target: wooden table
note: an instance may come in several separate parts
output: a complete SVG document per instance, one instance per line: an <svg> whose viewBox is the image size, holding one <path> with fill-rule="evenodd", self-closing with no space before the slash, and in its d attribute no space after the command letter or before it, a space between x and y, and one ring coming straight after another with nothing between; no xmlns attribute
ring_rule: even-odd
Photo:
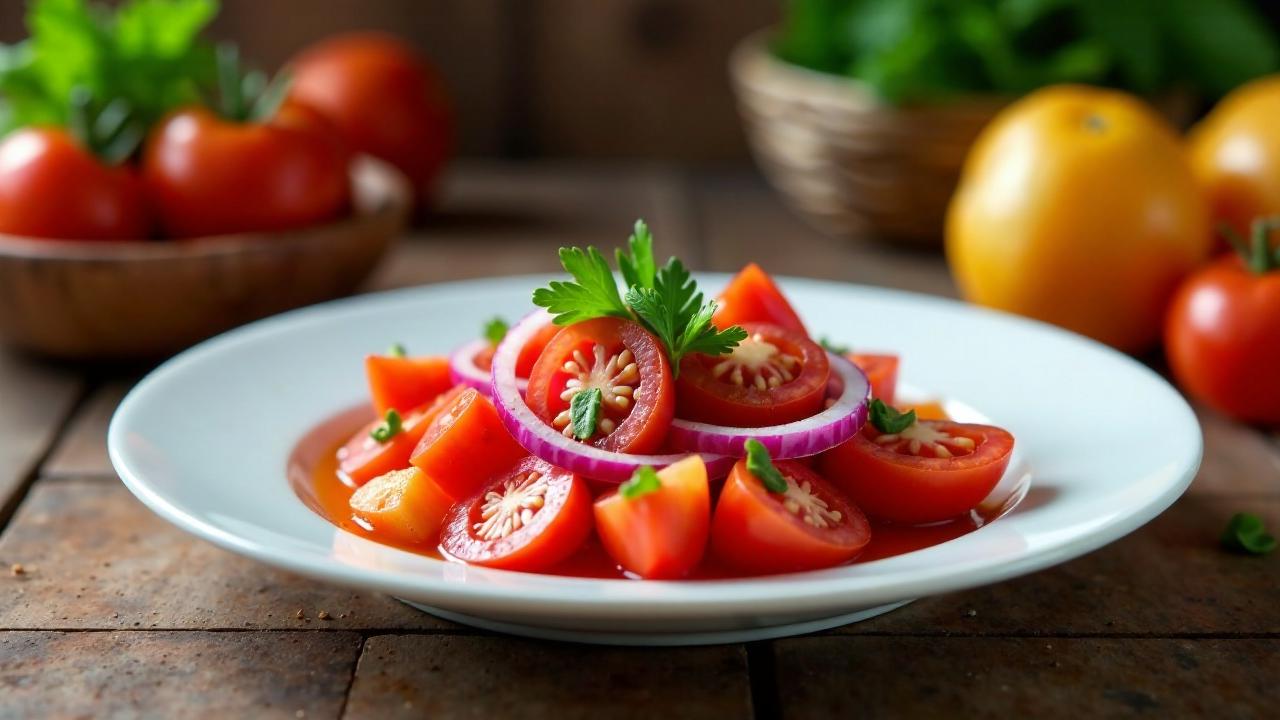
<svg viewBox="0 0 1280 720"><path fill-rule="evenodd" d="M1101 551L1053 569L995 586L922 600L879 618L819 635L743 645L679 649L622 649L563 645L497 636L431 618L389 598L320 585L224 552L175 529L149 512L119 484L105 454L104 434L111 411L139 372L43 366L0 352L0 717L118 715L317 718L339 717L765 717L1122 715L1261 717L1280 705L1280 553L1259 559L1228 554L1218 547L1218 536L1232 512L1248 509L1280 528L1280 443L1264 434L1202 412L1207 447L1202 471L1185 497L1151 524ZM663 253L678 252L695 268L732 271L751 258L777 273L807 275L948 295L954 293L941 258L831 240L804 228L751 173L659 169L468 165L457 169L437 222L406 241L375 278L374 288L555 268L554 248L562 244L616 245L637 215L650 219ZM1141 408L1124 408L1128 421L1141 422Z"/></svg>

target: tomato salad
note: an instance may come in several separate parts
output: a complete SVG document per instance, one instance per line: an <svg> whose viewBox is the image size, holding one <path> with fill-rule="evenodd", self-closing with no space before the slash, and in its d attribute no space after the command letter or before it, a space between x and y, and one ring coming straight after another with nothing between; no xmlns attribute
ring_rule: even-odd
<svg viewBox="0 0 1280 720"><path fill-rule="evenodd" d="M898 357L855 353L814 340L782 291L760 267L748 264L715 301L707 301L679 259L656 264L649 230L639 221L626 249L615 253L625 291L597 249L562 248L561 262L572 278L534 291L535 311L511 327L496 319L484 328L483 336L447 357L409 357L401 347L365 361L376 420L353 435L318 473L317 483L344 488L324 509L331 519L378 541L461 562L511 570L609 576L601 563L625 578L670 579L768 574L824 568L891 553L915 532L926 546L959 535L983 522L975 510L1003 477L1013 446L1013 436L998 427L952 422L933 409L894 407Z"/></svg>

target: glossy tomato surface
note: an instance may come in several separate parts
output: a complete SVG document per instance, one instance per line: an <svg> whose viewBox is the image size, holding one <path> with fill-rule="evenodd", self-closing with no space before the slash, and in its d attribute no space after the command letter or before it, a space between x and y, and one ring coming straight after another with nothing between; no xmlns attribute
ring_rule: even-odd
<svg viewBox="0 0 1280 720"><path fill-rule="evenodd" d="M658 340L635 322L607 317L588 320L564 327L550 341L533 367L525 397L531 410L549 424L569 435L571 402L574 393L600 389L603 399L602 408L595 434L587 440L601 449L637 454L655 452L663 445L674 411L674 393L672 375L666 354Z"/></svg>
<svg viewBox="0 0 1280 720"><path fill-rule="evenodd" d="M372 436L373 430L385 422L385 414L358 430L337 453L340 475L348 485L359 486L374 478L392 471L409 468L411 455L425 433L440 412L462 393L467 388L459 386L442 394L432 401L414 410L402 413L401 431L386 441L380 442Z"/></svg>
<svg viewBox="0 0 1280 720"><path fill-rule="evenodd" d="M440 548L452 557L470 563L512 570L535 571L547 568L567 558L581 547L592 531L592 500L589 488L581 478L532 456L503 472L477 494L454 505L446 516Z"/></svg>
<svg viewBox="0 0 1280 720"><path fill-rule="evenodd" d="M869 422L858 436L820 456L817 469L861 508L874 517L906 524L921 524L947 520L967 513L974 508L995 488L1008 466L1014 444L1013 436L998 427L931 420L919 420L902 433L891 435L880 433Z"/></svg>
<svg viewBox="0 0 1280 720"><path fill-rule="evenodd" d="M1277 119L1280 115L1280 75L1273 75L1244 85L1227 95L1189 135L1191 163L1197 179L1207 196L1214 223L1227 223L1241 235L1246 237L1253 221L1261 216L1280 215L1280 134L1277 130Z"/></svg>
<svg viewBox="0 0 1280 720"><path fill-rule="evenodd" d="M750 263L741 270L717 298L717 309L713 317L714 324L720 328L749 323L770 323L807 336L807 332L801 319L771 277L755 263Z"/></svg>
<svg viewBox="0 0 1280 720"><path fill-rule="evenodd" d="M402 411L420 406L453 387L448 358L444 356L403 357L388 355L367 355L365 361L366 376L375 412L381 417L389 409L394 408Z"/></svg>
<svg viewBox="0 0 1280 720"><path fill-rule="evenodd" d="M817 569L841 564L854 558L870 540L871 528L865 516L834 487L808 467L794 461L777 461L775 466L787 480L788 490L784 493L769 492L759 478L746 469L746 461L738 461L726 480L715 508L712 524L712 552L726 563L750 573L776 573Z"/></svg>
<svg viewBox="0 0 1280 720"><path fill-rule="evenodd" d="M28 237L75 240L147 240L151 230L142 185L130 167L114 167L103 164L63 130L50 128L28 128L14 131L0 142L0 233Z"/></svg>
<svg viewBox="0 0 1280 720"><path fill-rule="evenodd" d="M188 109L171 114L154 128L144 150L143 175L149 198L165 234L176 238L249 232L272 232L302 228L334 220L346 213L349 203L349 154L331 126L311 109L287 104L268 122L239 123L227 121L204 109Z"/></svg>
<svg viewBox="0 0 1280 720"><path fill-rule="evenodd" d="M410 462L438 484L446 492L454 498L468 498L477 491L498 471L505 469L528 454L508 433L490 400L473 388L469 388L443 407L426 431L410 457Z"/></svg>
<svg viewBox="0 0 1280 720"><path fill-rule="evenodd" d="M900 361L898 355L882 354L850 353L846 357L861 369L866 376L871 387L871 397L880 399L888 405L895 405L898 374Z"/></svg>
<svg viewBox="0 0 1280 720"><path fill-rule="evenodd" d="M826 399L830 370L827 352L800 332L764 323L743 323L748 335L729 355L713 356L690 354L683 359L676 385L677 417L719 425L745 427L760 427L788 423L808 417L820 411Z"/></svg>
<svg viewBox="0 0 1280 720"><path fill-rule="evenodd" d="M445 514L453 504L453 499L433 481L414 467L392 471L371 480L356 490L348 500L352 515L377 536L397 544L433 548L438 542L440 528Z"/></svg>
<svg viewBox="0 0 1280 720"><path fill-rule="evenodd" d="M606 551L626 571L645 579L677 579L685 576L700 563L707 547L711 514L710 494L706 469L701 456L692 455L657 472L661 486L655 490L630 499L614 489L595 501L594 510L597 533Z"/></svg>

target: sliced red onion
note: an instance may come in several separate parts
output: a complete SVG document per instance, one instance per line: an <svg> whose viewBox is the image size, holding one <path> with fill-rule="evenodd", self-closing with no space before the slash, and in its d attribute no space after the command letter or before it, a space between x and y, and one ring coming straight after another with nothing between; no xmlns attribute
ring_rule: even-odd
<svg viewBox="0 0 1280 720"><path fill-rule="evenodd" d="M492 397L492 378L490 370L481 368L475 364L475 358L489 346L489 342L485 339L477 339L463 345L453 352L450 357L450 372L452 382L474 388L487 397ZM527 388L528 380L523 378L516 378L517 389L523 394Z"/></svg>
<svg viewBox="0 0 1280 720"><path fill-rule="evenodd" d="M675 448L740 457L745 455L744 444L749 439L759 440L775 459L798 458L817 454L851 439L867 421L870 386L865 374L848 359L828 352L833 379L838 376L839 382L830 382L828 387L839 393L825 410L807 418L786 424L756 428L724 426L678 419L674 420L668 435L668 442Z"/></svg>
<svg viewBox="0 0 1280 720"><path fill-rule="evenodd" d="M492 381L493 399L506 428L526 450L552 464L599 481L617 483L626 481L642 466L661 468L687 457L689 453L658 455L632 455L604 450L569 438L543 421L527 406L515 376L515 364L522 348L552 317L544 309L527 316L510 329L495 353L492 364ZM724 477L735 462L735 458L703 453L709 477Z"/></svg>

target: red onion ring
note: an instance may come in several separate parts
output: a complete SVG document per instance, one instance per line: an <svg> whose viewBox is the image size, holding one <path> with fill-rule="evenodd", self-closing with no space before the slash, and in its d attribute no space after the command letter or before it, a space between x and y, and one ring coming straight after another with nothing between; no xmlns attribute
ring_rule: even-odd
<svg viewBox="0 0 1280 720"><path fill-rule="evenodd" d="M608 451L568 438L534 414L525 401L517 383L515 367L520 351L539 329L551 321L551 315L544 310L538 310L527 316L510 329L494 355L491 376L493 399L506 428L521 445L532 454L554 465L602 482L619 483L626 481L642 466L661 468L687 457L689 453L661 455L634 455ZM735 458L703 453L702 457L706 463L709 477L724 477L734 462Z"/></svg>
<svg viewBox="0 0 1280 720"><path fill-rule="evenodd" d="M452 382L474 388L487 397L492 397L492 378L490 370L483 369L476 365L475 357L489 346L489 341L481 338L469 342L456 349L450 356L450 373ZM516 378L517 389L523 394L527 390L528 380L524 378Z"/></svg>

